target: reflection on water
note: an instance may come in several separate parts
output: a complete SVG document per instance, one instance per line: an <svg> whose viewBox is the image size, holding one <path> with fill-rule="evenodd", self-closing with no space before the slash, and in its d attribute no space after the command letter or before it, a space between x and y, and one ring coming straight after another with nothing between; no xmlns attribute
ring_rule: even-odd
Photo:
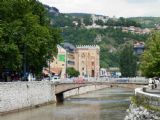
<svg viewBox="0 0 160 120"><path fill-rule="evenodd" d="M125 116L125 112L129 105L129 97L133 94L132 90L117 88L108 88L102 90L96 91L78 96L66 99L63 104L56 105L56 104L49 105L34 109L24 111L16 113L0 116L0 120L122 120Z"/></svg>

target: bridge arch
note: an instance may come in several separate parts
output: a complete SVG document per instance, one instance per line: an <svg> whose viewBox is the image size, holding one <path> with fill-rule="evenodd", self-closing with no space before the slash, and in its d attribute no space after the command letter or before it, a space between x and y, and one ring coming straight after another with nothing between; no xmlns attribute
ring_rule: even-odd
<svg viewBox="0 0 160 120"><path fill-rule="evenodd" d="M80 93L79 92L79 88L83 87L88 86L88 87L90 86L94 86L94 88L88 91L86 89L86 92L92 91L104 88L111 87L116 87L131 88L133 89L139 87L144 86L144 84L128 83L111 83L105 82L101 83L97 82L97 83L95 82L93 83L77 83L79 84L75 83L67 83L53 84L54 86L54 90L56 91L54 91L56 98L57 102L63 102L64 100L64 92L71 91L69 90L77 89L78 87L78 94L82 94Z"/></svg>

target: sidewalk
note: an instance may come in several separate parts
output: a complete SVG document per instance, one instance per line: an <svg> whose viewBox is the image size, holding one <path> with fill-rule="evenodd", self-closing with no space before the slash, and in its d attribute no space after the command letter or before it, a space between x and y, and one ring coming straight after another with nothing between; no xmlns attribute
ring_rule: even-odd
<svg viewBox="0 0 160 120"><path fill-rule="evenodd" d="M146 91L147 93L156 94L160 95L160 84L156 87L158 88L152 89L149 90L148 88Z"/></svg>

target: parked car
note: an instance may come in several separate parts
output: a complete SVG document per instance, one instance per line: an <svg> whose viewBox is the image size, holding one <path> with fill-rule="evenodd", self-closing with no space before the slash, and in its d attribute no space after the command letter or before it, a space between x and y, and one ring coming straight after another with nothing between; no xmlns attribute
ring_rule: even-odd
<svg viewBox="0 0 160 120"><path fill-rule="evenodd" d="M51 81L55 83L60 83L60 77L56 75L54 76L52 76L50 80Z"/></svg>
<svg viewBox="0 0 160 120"><path fill-rule="evenodd" d="M54 76L43 78L43 81L49 81L56 82L60 82L60 77L56 75Z"/></svg>

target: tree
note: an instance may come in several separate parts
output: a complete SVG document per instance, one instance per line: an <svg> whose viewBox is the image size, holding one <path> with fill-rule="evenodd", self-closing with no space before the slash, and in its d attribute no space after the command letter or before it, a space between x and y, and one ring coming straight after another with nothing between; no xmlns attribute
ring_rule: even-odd
<svg viewBox="0 0 160 120"><path fill-rule="evenodd" d="M93 22L91 18L91 16L85 16L83 21L86 26L94 24L93 23Z"/></svg>
<svg viewBox="0 0 160 120"><path fill-rule="evenodd" d="M101 20L97 20L94 22L98 25L103 26L104 24L105 23Z"/></svg>
<svg viewBox="0 0 160 120"><path fill-rule="evenodd" d="M80 71L75 70L72 66L71 68L67 68L67 71L66 71L70 78L71 77L78 77L80 73L78 72Z"/></svg>
<svg viewBox="0 0 160 120"><path fill-rule="evenodd" d="M122 74L122 76L127 77L131 77L136 76L136 72L137 66L136 68L137 64L136 61L136 57L133 52L133 45L132 45L128 43L126 43L122 48L120 51L120 59L119 57L120 61L119 62L120 70Z"/></svg>
<svg viewBox="0 0 160 120"><path fill-rule="evenodd" d="M141 65L140 67L143 75L147 77L160 77L160 31L159 31L152 33L148 40L146 45L146 49L143 55L142 56L141 61Z"/></svg>
<svg viewBox="0 0 160 120"><path fill-rule="evenodd" d="M60 31L51 27L50 28L49 20L47 17L47 12L42 4L36 0L2 0L0 4L0 19L1 17L0 24L1 27L0 32L0 62L2 63L0 66L0 73L6 69L10 70L11 71L17 71L22 72L22 70L30 72L31 71L37 73L37 74L41 72L43 67L47 65L47 61L51 58L54 53L55 56L56 52L56 45L61 42Z"/></svg>

